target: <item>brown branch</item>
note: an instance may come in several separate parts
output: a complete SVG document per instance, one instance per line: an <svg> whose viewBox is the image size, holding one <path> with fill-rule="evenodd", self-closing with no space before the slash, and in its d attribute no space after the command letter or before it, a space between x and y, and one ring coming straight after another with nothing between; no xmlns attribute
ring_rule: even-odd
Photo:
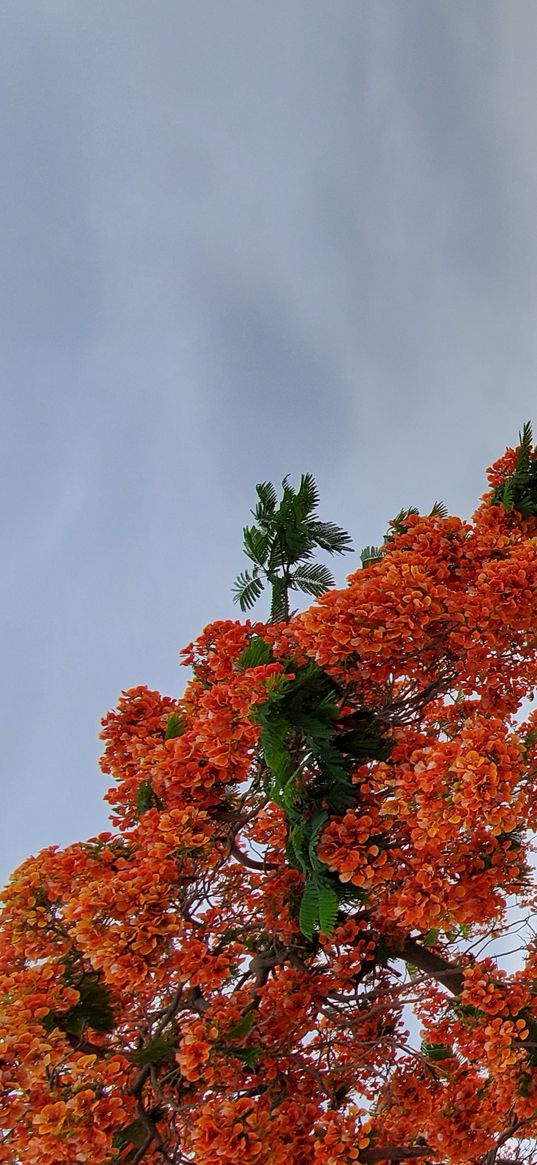
<svg viewBox="0 0 537 1165"><path fill-rule="evenodd" d="M413 939L407 936L399 953L402 959L434 978L455 996L459 996L463 990L464 982L463 968L459 965L451 963L443 957L436 954L429 949L423 947Z"/></svg>
<svg viewBox="0 0 537 1165"><path fill-rule="evenodd" d="M230 852L234 859L243 866L249 869L264 872L280 868L273 863L267 862L260 862L253 859L243 853L234 842L233 842Z"/></svg>
<svg viewBox="0 0 537 1165"><path fill-rule="evenodd" d="M153 1139L152 1134L148 1133L147 1137L142 1144L138 1149L132 1159L132 1165L138 1165L143 1159L148 1149L152 1143Z"/></svg>
<svg viewBox="0 0 537 1165"><path fill-rule="evenodd" d="M428 949L423 947L413 939L407 936L398 954L403 960L415 966L438 981L452 994L457 998L461 995L464 985L464 967L459 964L452 963ZM525 1041L513 1040L520 1047L533 1048L537 1047L537 1020L523 1011L512 1018L522 1018L529 1033L529 1039Z"/></svg>
<svg viewBox="0 0 537 1165"><path fill-rule="evenodd" d="M164 1013L151 1038L154 1039L161 1035L167 1025L176 1013L179 1007L183 990L185 984L181 983L175 992L170 1004ZM140 1095L144 1084L150 1073L151 1064L147 1064L141 1067L133 1083L128 1090L128 1095L138 1096Z"/></svg>

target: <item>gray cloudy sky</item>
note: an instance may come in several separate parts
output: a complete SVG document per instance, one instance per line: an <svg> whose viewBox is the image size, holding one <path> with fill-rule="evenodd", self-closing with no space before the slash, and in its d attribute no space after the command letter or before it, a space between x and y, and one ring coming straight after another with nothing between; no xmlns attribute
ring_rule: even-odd
<svg viewBox="0 0 537 1165"><path fill-rule="evenodd" d="M484 469L535 410L537 374L537 7L529 0L205 0L3 0L0 13L0 190L3 526L2 621L3 831L0 876L41 846L84 838L105 827L104 782L97 770L99 720L123 688L142 683L179 695L187 675L177 669L177 651L210 620L235 614L228 589L241 563L241 530L258 480L312 470L321 487L322 513L350 530L358 547L379 539L390 515L407 503L427 508L440 496L452 511L468 516L484 486Z"/></svg>

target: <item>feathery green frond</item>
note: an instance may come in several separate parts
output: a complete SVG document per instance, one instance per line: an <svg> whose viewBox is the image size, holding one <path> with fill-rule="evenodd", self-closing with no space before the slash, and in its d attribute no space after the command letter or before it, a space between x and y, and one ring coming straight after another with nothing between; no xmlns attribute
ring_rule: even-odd
<svg viewBox="0 0 537 1165"><path fill-rule="evenodd" d="M265 566L267 560L269 549L269 537L267 533L264 533L255 526L243 528L243 542L245 554L259 567Z"/></svg>
<svg viewBox="0 0 537 1165"><path fill-rule="evenodd" d="M301 932L307 939L311 940L319 922L319 890L317 881L313 876L307 880L303 893L299 910L299 927Z"/></svg>
<svg viewBox="0 0 537 1165"><path fill-rule="evenodd" d="M257 483L256 490L259 500L258 504L252 512L257 522L267 521L273 514L275 510L277 501L277 494L274 486L271 482Z"/></svg>
<svg viewBox="0 0 537 1165"><path fill-rule="evenodd" d="M259 636L254 636L249 643L244 649L236 662L237 670L242 671L269 663L272 658L272 646Z"/></svg>
<svg viewBox="0 0 537 1165"><path fill-rule="evenodd" d="M382 556L378 547L374 546L367 546L359 553L363 568L380 561Z"/></svg>
<svg viewBox="0 0 537 1165"><path fill-rule="evenodd" d="M252 512L256 524L243 529L244 551L254 565L253 572L243 571L233 585L234 600L243 610L249 610L255 603L267 583L271 589L270 622L287 622L290 617L289 591L294 589L317 598L334 585L334 578L326 566L310 563L316 549L332 554L349 552L352 548L349 535L333 523L320 521L317 516L319 495L313 474L302 474L297 490L291 485L288 474L282 481L282 493L279 503L275 487L269 482L259 483L256 487L258 502Z"/></svg>
<svg viewBox="0 0 537 1165"><path fill-rule="evenodd" d="M347 553L352 551L352 540L346 532L335 524L330 522L322 522L315 520L311 520L307 522L307 529L316 546L326 551L331 554L342 553Z"/></svg>
<svg viewBox="0 0 537 1165"><path fill-rule="evenodd" d="M492 505L501 505L505 510L517 510L523 518L527 518L537 515L537 450L533 446L533 434L530 422L526 422L519 434L519 444L516 450L516 454L514 471L495 487L492 493L490 501Z"/></svg>
<svg viewBox="0 0 537 1165"><path fill-rule="evenodd" d="M339 900L338 895L332 887L321 883L319 890L318 900L319 920L319 929L322 934L329 936L333 932L337 917L339 905Z"/></svg>
<svg viewBox="0 0 537 1165"><path fill-rule="evenodd" d="M172 712L169 716L167 720L164 735L165 741L179 736L185 731L185 724L182 716L177 712Z"/></svg>
<svg viewBox="0 0 537 1165"><path fill-rule="evenodd" d="M237 578L233 588L233 592L234 602L239 604L243 611L251 609L263 591L263 582L259 577L247 571L243 571Z"/></svg>
<svg viewBox="0 0 537 1165"><path fill-rule="evenodd" d="M297 518L301 521L316 509L319 503L319 495L317 486L313 474L307 473L301 476L299 488L296 494L295 511Z"/></svg>
<svg viewBox="0 0 537 1165"><path fill-rule="evenodd" d="M294 571L290 578L290 586L293 591L297 589L316 598L330 589L335 585L335 580L330 570L323 564L315 564L303 563Z"/></svg>

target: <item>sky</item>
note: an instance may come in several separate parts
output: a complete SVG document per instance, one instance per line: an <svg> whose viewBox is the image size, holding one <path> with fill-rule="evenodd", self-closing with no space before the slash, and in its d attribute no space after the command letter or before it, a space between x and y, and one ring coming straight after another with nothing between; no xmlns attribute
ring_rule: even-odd
<svg viewBox="0 0 537 1165"><path fill-rule="evenodd" d="M0 303L2 527L2 805L0 881L31 852L91 836L106 828L105 779L99 772L99 721L123 690L141 683L178 697L189 675L178 666L178 651L214 619L236 617L230 586L243 565L240 536L259 481L314 472L321 492L321 516L349 529L357 548L380 541L388 520L404 505L428 510L436 499L467 518L485 487L484 471L529 418L536 423L537 345L537 7L529 0L266 0L3 0L0 15ZM349 557L337 565L339 583L358 561Z"/></svg>

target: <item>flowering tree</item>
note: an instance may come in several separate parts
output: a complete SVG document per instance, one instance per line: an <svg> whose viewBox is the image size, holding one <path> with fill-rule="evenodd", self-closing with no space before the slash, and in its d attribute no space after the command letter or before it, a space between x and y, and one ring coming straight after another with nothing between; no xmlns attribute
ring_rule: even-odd
<svg viewBox="0 0 537 1165"><path fill-rule="evenodd" d="M127 691L103 722L104 769L116 782L108 794L114 831L59 851L54 846L22 864L5 890L0 951L2 1009L0 1059L2 1107L0 1161L10 1165L151 1165L288 1165L332 1165L413 1160L448 1165L536 1161L537 1127L537 945L530 927L537 894L528 854L537 819L537 713L520 723L519 710L537 683L537 457L527 425L516 449L509 449L489 472L490 488L469 524L435 506L428 516L405 510L392 522L382 547L367 549L344 589L335 589L328 568L313 561L316 548L336 554L350 549L345 532L318 519L315 483L306 475L294 491L286 479L280 504L271 485L259 486L253 525L243 532L251 566L236 581L236 599L248 611L268 583L273 597L269 622L214 622L182 654L194 674L179 701L142 688ZM486 944L511 928L515 906L523 923L518 969L507 974ZM315 598L303 613L290 612L295 589Z"/></svg>

